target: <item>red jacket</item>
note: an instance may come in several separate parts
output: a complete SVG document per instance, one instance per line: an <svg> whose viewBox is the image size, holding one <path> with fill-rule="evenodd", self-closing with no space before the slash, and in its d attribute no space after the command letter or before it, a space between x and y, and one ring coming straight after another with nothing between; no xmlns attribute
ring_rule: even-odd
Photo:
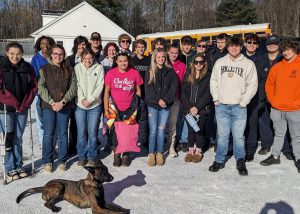
<svg viewBox="0 0 300 214"><path fill-rule="evenodd" d="M186 65L182 62L179 60L178 60L173 63L173 68L175 72L177 75L178 79L176 93L176 98L179 99L180 99L181 93L180 95L181 89L181 84L183 80L184 76L186 72Z"/></svg>

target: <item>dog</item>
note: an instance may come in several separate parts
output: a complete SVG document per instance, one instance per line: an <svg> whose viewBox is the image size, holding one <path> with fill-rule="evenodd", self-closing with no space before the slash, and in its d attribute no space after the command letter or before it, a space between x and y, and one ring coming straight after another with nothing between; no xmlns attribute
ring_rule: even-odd
<svg viewBox="0 0 300 214"><path fill-rule="evenodd" d="M104 198L104 189L102 185L105 182L110 182L114 179L112 175L108 172L108 168L101 162L94 167L85 166L85 169L89 172L87 178L77 181L73 181L58 179L52 180L47 183L44 187L38 187L29 189L23 192L17 197L16 202L18 203L25 197L30 194L42 193L42 199L46 201L45 206L50 209L54 212L58 212L62 209L54 204L60 201L65 200L79 208L91 208L93 214L99 214L106 213L113 214L130 213L129 210L123 208L117 205L113 204L106 204Z"/></svg>

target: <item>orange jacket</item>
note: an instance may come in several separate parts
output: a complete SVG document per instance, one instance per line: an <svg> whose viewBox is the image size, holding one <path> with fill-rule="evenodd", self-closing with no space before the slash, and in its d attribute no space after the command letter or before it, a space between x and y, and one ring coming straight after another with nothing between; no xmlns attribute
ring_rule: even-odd
<svg viewBox="0 0 300 214"><path fill-rule="evenodd" d="M300 110L300 54L290 63L284 59L273 66L270 71L266 83L265 88L267 97L273 108L283 111L295 111Z"/></svg>

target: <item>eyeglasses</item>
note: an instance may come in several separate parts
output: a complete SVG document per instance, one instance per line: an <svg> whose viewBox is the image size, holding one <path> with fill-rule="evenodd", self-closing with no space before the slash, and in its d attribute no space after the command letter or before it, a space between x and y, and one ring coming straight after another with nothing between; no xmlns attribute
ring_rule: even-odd
<svg viewBox="0 0 300 214"><path fill-rule="evenodd" d="M52 53L52 55L57 56L64 56L64 53Z"/></svg>
<svg viewBox="0 0 300 214"><path fill-rule="evenodd" d="M197 65L197 64L201 65L205 64L206 61L194 61L194 64Z"/></svg>
<svg viewBox="0 0 300 214"><path fill-rule="evenodd" d="M201 44L197 45L197 47L202 48L206 48L206 45L199 45Z"/></svg>
<svg viewBox="0 0 300 214"><path fill-rule="evenodd" d="M255 41L248 41L245 43L250 44L258 45L257 44L259 43Z"/></svg>
<svg viewBox="0 0 300 214"><path fill-rule="evenodd" d="M125 43L130 44L130 41L128 40L121 40L121 43Z"/></svg>
<svg viewBox="0 0 300 214"><path fill-rule="evenodd" d="M280 44L278 43L273 42L266 45L274 45L278 46Z"/></svg>
<svg viewBox="0 0 300 214"><path fill-rule="evenodd" d="M90 40L94 41L101 41L101 40L97 38L94 38Z"/></svg>

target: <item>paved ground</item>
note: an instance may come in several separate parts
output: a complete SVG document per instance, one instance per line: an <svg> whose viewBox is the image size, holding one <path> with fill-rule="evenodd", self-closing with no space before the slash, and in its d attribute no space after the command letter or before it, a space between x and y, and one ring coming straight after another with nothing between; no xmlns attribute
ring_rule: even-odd
<svg viewBox="0 0 300 214"><path fill-rule="evenodd" d="M256 155L254 161L247 164L249 176L241 177L235 168L235 160L231 158L224 169L217 173L212 173L207 170L214 158L214 152L209 150L200 164L189 164L184 162L184 154L180 153L178 158L168 158L164 167L147 167L145 153L141 153L128 168L112 168L112 155L105 157L102 162L109 167L109 171L115 178L112 182L104 185L107 201L115 203L131 210L131 213L138 214L152 213L159 214L165 213L192 214L279 214L295 214L300 213L300 175L297 171L292 161L287 161L284 156L280 165L268 167L259 166L259 162L267 156ZM27 214L53 213L43 206L44 202L40 194L32 195L22 200L21 204L16 204L15 199L25 189L44 185L48 180L59 178L74 180L78 180L85 177L87 173L84 169L76 168L76 158L69 161L70 168L66 173L57 172L47 175L39 171L32 177L22 179L5 186L0 185L0 213ZM61 202L57 205L63 208L60 213L84 214L93 212L89 209L79 209L66 202ZM26 168L30 169L30 158L29 131L27 126L24 137L24 156ZM34 155L37 167L39 167L41 153L39 147L34 122ZM0 173L2 176L2 164Z"/></svg>

